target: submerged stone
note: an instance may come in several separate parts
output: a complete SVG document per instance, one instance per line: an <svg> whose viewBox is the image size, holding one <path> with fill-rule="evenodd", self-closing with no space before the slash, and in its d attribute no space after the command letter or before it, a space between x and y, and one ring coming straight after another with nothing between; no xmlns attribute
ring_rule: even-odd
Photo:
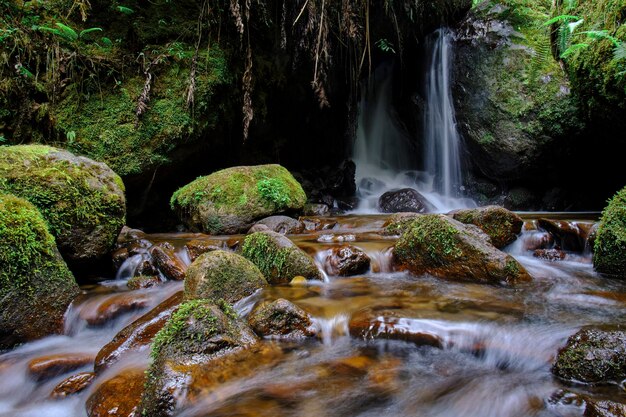
<svg viewBox="0 0 626 417"><path fill-rule="evenodd" d="M486 235L472 225L465 225L444 215L429 214L418 217L407 225L407 228L394 247L394 259L399 266L408 270L415 274L430 274L438 277L471 281L481 283L504 284L514 284L532 279L523 267L512 256L500 251L490 244Z"/></svg>
<svg viewBox="0 0 626 417"><path fill-rule="evenodd" d="M16 344L40 338L49 334L62 332L64 315L71 302L79 293L79 289L72 275L57 249L53 236L49 233L47 224L38 210L28 201L14 196L0 194L0 349L9 348Z"/></svg>
<svg viewBox="0 0 626 417"><path fill-rule="evenodd" d="M233 234L247 231L257 219L284 212L301 210L306 202L306 196L300 185L286 169L279 165L260 165L228 168L198 179L176 191L171 198L171 207L187 227L192 230L216 234Z"/></svg>
<svg viewBox="0 0 626 417"><path fill-rule="evenodd" d="M73 265L80 265L102 259L109 253L125 221L126 205L122 180L105 164L72 154L66 151L42 145L22 145L3 148L0 154L0 192L15 194L33 203L41 212L55 238L60 251L66 261Z"/></svg>

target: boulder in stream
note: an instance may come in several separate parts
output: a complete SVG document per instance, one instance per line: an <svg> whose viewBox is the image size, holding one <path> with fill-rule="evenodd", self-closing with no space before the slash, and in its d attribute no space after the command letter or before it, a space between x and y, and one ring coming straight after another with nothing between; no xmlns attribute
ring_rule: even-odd
<svg viewBox="0 0 626 417"><path fill-rule="evenodd" d="M275 301L264 303L255 308L248 318L248 322L252 329L260 336L284 339L299 339L315 335L317 332L309 314L294 304L285 299L277 299Z"/></svg>
<svg viewBox="0 0 626 417"><path fill-rule="evenodd" d="M322 276L313 259L286 237L278 233L270 231L258 232L246 236L241 247L241 254L257 266L270 284L281 284L288 283L296 276L303 276L308 279L322 279Z"/></svg>
<svg viewBox="0 0 626 417"><path fill-rule="evenodd" d="M566 346L561 349L551 371L560 378L588 383L618 383L626 378L626 332L617 330L608 331L597 329L582 329L568 339Z"/></svg>
<svg viewBox="0 0 626 417"><path fill-rule="evenodd" d="M16 344L40 338L49 334L62 332L63 328L63 320L65 312L75 296L79 295L79 289L72 275L57 249L54 238L50 233L46 222L36 207L24 199L9 195L0 194L0 349L9 348Z"/></svg>
<svg viewBox="0 0 626 417"><path fill-rule="evenodd" d="M380 211L384 213L410 212L421 213L425 213L434 211L434 206L428 202L429 201L416 190L411 188L404 188L386 192L379 198L378 205Z"/></svg>
<svg viewBox="0 0 626 417"><path fill-rule="evenodd" d="M252 230L257 226L262 225L266 226L268 230L283 234L297 234L301 233L305 230L305 226L303 222L299 220L286 216L280 215L268 217L256 222L249 232L250 234L258 230Z"/></svg>
<svg viewBox="0 0 626 417"><path fill-rule="evenodd" d="M123 371L100 384L89 397L86 402L86 409L89 417L135 417L139 416L138 408L146 379L145 371L141 368L126 368Z"/></svg>
<svg viewBox="0 0 626 417"><path fill-rule="evenodd" d="M455 210L449 213L452 218L465 224L472 224L478 227L490 237L492 243L496 248L501 249L516 240L521 231L523 224L523 220L516 214L500 206L487 206L471 209L463 209Z"/></svg>
<svg viewBox="0 0 626 417"><path fill-rule="evenodd" d="M472 281L479 283L506 284L513 284L531 279L525 268L511 256L495 248L489 241L488 237L473 225L465 225L444 215L429 214L420 216L411 222L394 247L394 259L401 268L407 269L415 274L423 274L427 273L438 277Z"/></svg>
<svg viewBox="0 0 626 417"><path fill-rule="evenodd" d="M158 269L167 279L172 280L181 281L185 279L185 274L187 267L175 252L173 247L166 242L157 245L150 248L149 252L155 265Z"/></svg>
<svg viewBox="0 0 626 417"><path fill-rule="evenodd" d="M244 166L228 168L197 179L176 191L171 197L171 206L181 220L190 230L218 234L232 234L246 232L256 220L279 213L302 210L306 201L306 195L301 186L284 167L275 165Z"/></svg>
<svg viewBox="0 0 626 417"><path fill-rule="evenodd" d="M217 250L200 255L190 266L187 271L184 294L186 299L209 299L215 301L222 299L230 303L234 303L252 294L259 289L267 285L267 281L254 263L243 257L233 252L222 250Z"/></svg>
<svg viewBox="0 0 626 417"><path fill-rule="evenodd" d="M595 269L601 273L622 278L626 278L626 186L614 196L604 210L597 231L594 244L593 263Z"/></svg>
<svg viewBox="0 0 626 417"><path fill-rule="evenodd" d="M125 189L121 179L105 164L58 149L41 145L22 145L16 146L4 147L0 153L0 192L10 193L28 200L38 208L45 219L63 257L71 265L82 266L93 261L101 260L109 253L125 221L126 206L124 193Z"/></svg>
<svg viewBox="0 0 626 417"><path fill-rule="evenodd" d="M326 272L331 275L340 276L351 276L365 273L369 270L371 261L369 256L362 250L354 246L348 245L342 245L331 249L329 254L326 258L325 263Z"/></svg>

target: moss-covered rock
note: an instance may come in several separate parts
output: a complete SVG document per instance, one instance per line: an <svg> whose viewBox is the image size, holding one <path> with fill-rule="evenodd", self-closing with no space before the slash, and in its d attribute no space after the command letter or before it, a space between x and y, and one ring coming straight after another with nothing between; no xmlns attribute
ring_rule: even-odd
<svg viewBox="0 0 626 417"><path fill-rule="evenodd" d="M594 267L598 272L626 278L626 188L623 188L610 200L602 215L595 238L593 260Z"/></svg>
<svg viewBox="0 0 626 417"><path fill-rule="evenodd" d="M220 250L215 250L199 256L190 266L187 271L184 294L186 299L209 299L215 301L222 299L233 304L267 285L267 281L257 267L247 259L230 251Z"/></svg>
<svg viewBox="0 0 626 417"><path fill-rule="evenodd" d="M495 247L500 249L516 240L518 235L521 231L523 224L523 220L516 214L500 206L486 206L473 209L462 209L453 211L449 214L452 218L465 224L473 224L477 226L490 237L492 243Z"/></svg>
<svg viewBox="0 0 626 417"><path fill-rule="evenodd" d="M561 378L589 383L618 383L626 377L626 332L617 330L611 331L592 329L582 329L568 339L566 346L560 350L552 369L553 373Z"/></svg>
<svg viewBox="0 0 626 417"><path fill-rule="evenodd" d="M179 402L185 400L175 392L184 392L194 382L193 374L200 371L198 367L217 372L221 364L220 359L227 355L232 355L256 342L258 338L247 325L240 321L228 305L222 304L221 308L207 300L195 300L182 303L163 329L158 332L154 340L151 353L152 362L147 374L147 381L141 403L143 415L154 417L172 416Z"/></svg>
<svg viewBox="0 0 626 417"><path fill-rule="evenodd" d="M171 205L185 225L191 229L216 234L229 234L247 231L254 222L258 219L282 212L301 210L306 202L306 195L300 185L286 169L279 165L266 165L233 167L218 171L208 176L201 177L176 191L171 198Z"/></svg>
<svg viewBox="0 0 626 417"><path fill-rule="evenodd" d="M506 5L485 1L471 11L460 26L456 36L453 72L453 93L458 124L461 128L473 161L484 175L495 180L510 180L544 173L547 165L553 161L553 153L568 144L571 136L582 129L583 124L578 114L578 102L570 92L570 85L567 76L551 54L550 29L543 24L549 17L549 2L545 7L538 4L528 7Z"/></svg>
<svg viewBox="0 0 626 417"><path fill-rule="evenodd" d="M444 215L421 215L411 222L394 247L394 259L400 266L416 274L422 274L426 273L445 278L474 281L480 283L500 283L513 284L531 279L524 267L511 256L498 250L490 244L485 234L476 229L471 225L467 226Z"/></svg>
<svg viewBox="0 0 626 417"><path fill-rule="evenodd" d="M72 275L58 251L53 236L49 233L47 225L40 213L32 204L23 199L0 193L0 349L9 347L15 344L39 338L48 334L63 331L63 316L69 304L79 291Z"/></svg>
<svg viewBox="0 0 626 417"><path fill-rule="evenodd" d="M400 235L414 219L421 215L417 213L412 213L396 213L391 216L383 225L383 229L381 233L382 234L387 236Z"/></svg>
<svg viewBox="0 0 626 417"><path fill-rule="evenodd" d="M100 259L110 251L125 221L125 206L124 185L119 177L104 164L51 147L39 145L0 147L0 192L11 193L28 200L40 210L58 244L59 249L64 258L70 265L81 264Z"/></svg>
<svg viewBox="0 0 626 417"><path fill-rule="evenodd" d="M250 234L245 238L241 247L241 254L257 266L270 284L279 284L288 283L296 276L303 276L308 279L322 279L322 276L313 259L286 237L278 233L270 231L263 231Z"/></svg>

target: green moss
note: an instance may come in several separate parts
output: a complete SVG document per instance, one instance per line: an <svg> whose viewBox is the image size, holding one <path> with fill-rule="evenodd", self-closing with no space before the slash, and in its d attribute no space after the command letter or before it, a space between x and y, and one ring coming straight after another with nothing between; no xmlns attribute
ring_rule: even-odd
<svg viewBox="0 0 626 417"><path fill-rule="evenodd" d="M457 236L459 231L450 224L442 220L439 215L423 215L415 219L407 225L407 228L398 241L395 252L396 256L406 259L410 258L415 251L418 251L424 255L430 265L443 265L461 257L462 253L461 249L457 246Z"/></svg>
<svg viewBox="0 0 626 417"><path fill-rule="evenodd" d="M213 103L215 90L228 81L225 57L220 49L215 46L199 55L196 80L195 107L187 111L185 100L189 79L190 58L186 57L178 61L161 63L155 66L154 78L147 109L136 126L137 101L144 87L146 77L134 76L126 78L113 88L86 97L75 88L68 91L65 96L52 111L57 129L64 135L69 132L74 132L74 139L64 139L67 149L106 163L120 175L138 174L168 162L170 153L175 149L197 138L199 134L216 125L220 108ZM183 46L187 54L191 47Z"/></svg>
<svg viewBox="0 0 626 417"><path fill-rule="evenodd" d="M289 283L294 276L303 276L309 279L313 278L320 279L320 274L312 259L296 246L290 243L286 237L276 234L264 232L257 232L246 236L241 247L241 255L256 265L266 278L272 284ZM276 239L285 239L284 244Z"/></svg>
<svg viewBox="0 0 626 417"><path fill-rule="evenodd" d="M0 152L0 191L17 195L30 201L41 211L52 233L57 239L60 245L73 238L74 228L91 231L97 230L105 246L112 244L125 221L125 205L123 184L118 176L95 164L90 165L77 159L72 160L73 156L50 147L39 145L24 145L20 146L3 147Z"/></svg>
<svg viewBox="0 0 626 417"><path fill-rule="evenodd" d="M593 261L595 269L600 272L621 277L626 279L626 187L621 190L610 200L601 217L594 248Z"/></svg>
<svg viewBox="0 0 626 417"><path fill-rule="evenodd" d="M306 201L306 195L300 185L286 169L279 165L261 165L228 168L199 178L176 191L172 196L170 202L172 209L176 211L183 220L189 222L188 226L213 233L234 231L224 229L232 217L239 217L244 224L269 215L284 211L301 209ZM198 224L198 219L202 219L202 224Z"/></svg>

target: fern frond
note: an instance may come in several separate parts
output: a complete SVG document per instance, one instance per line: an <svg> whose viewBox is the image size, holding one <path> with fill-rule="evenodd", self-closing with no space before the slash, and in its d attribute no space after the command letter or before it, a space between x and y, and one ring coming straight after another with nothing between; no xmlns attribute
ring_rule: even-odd
<svg viewBox="0 0 626 417"><path fill-rule="evenodd" d="M57 21L56 26L60 28L60 35L67 39L73 41L77 40L79 36L77 32L75 30L68 26L58 22Z"/></svg>
<svg viewBox="0 0 626 417"><path fill-rule="evenodd" d="M587 48L590 45L586 43L577 43L579 44L574 44L572 45L563 52L560 56L561 59L564 59L568 57L568 56L581 49Z"/></svg>
<svg viewBox="0 0 626 417"><path fill-rule="evenodd" d="M550 40L547 36L541 36L532 44L533 52L533 56L530 64L529 77L530 82L534 82L537 78L542 67L544 67L548 59L552 59L551 45Z"/></svg>
<svg viewBox="0 0 626 417"><path fill-rule="evenodd" d="M79 38L83 38L83 36L89 33L91 33L97 31L102 31L102 29L100 28L95 27L93 28L86 29L80 32L79 37Z"/></svg>
<svg viewBox="0 0 626 417"><path fill-rule="evenodd" d="M580 20L580 17L572 15L560 15L555 17L554 17L545 22L544 22L543 26L548 26L557 23L568 22Z"/></svg>
<svg viewBox="0 0 626 417"><path fill-rule="evenodd" d="M607 30L589 30L591 31L587 31L579 32L579 34L585 34L590 38L595 40L606 39L610 40L614 45L615 47L619 47L620 41L616 38L610 35L609 34Z"/></svg>
<svg viewBox="0 0 626 417"><path fill-rule="evenodd" d="M619 44L614 50L613 60L617 61L620 60L626 60L626 42L620 42Z"/></svg>

